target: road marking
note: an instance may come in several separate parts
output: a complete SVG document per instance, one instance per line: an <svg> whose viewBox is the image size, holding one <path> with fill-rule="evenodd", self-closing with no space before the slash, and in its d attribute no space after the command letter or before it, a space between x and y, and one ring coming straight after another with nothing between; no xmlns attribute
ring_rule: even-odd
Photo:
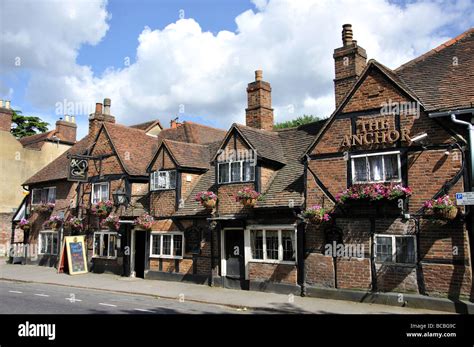
<svg viewBox="0 0 474 347"><path fill-rule="evenodd" d="M70 301L71 303L76 302L80 302L83 300L79 299L69 298L65 298L65 299Z"/></svg>
<svg viewBox="0 0 474 347"><path fill-rule="evenodd" d="M49 297L49 295L43 294L34 294L34 295L42 297Z"/></svg>
<svg viewBox="0 0 474 347"><path fill-rule="evenodd" d="M11 290L8 292L12 293L16 293L20 294L23 292L19 291L13 291Z"/></svg>
<svg viewBox="0 0 474 347"><path fill-rule="evenodd" d="M144 312L153 312L149 310L136 308L135 310L137 311Z"/></svg>
<svg viewBox="0 0 474 347"><path fill-rule="evenodd" d="M100 303L98 304L104 306L117 307L117 305L110 304L106 303Z"/></svg>

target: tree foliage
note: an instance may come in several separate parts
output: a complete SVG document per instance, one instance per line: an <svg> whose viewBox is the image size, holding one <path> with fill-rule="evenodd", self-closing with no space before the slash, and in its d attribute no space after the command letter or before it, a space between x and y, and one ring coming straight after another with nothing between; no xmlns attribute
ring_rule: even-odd
<svg viewBox="0 0 474 347"><path fill-rule="evenodd" d="M312 115L302 115L304 116L300 116L295 119L277 123L274 126L275 129L281 129L297 127L301 125L310 123L315 122L321 120L320 118Z"/></svg>
<svg viewBox="0 0 474 347"><path fill-rule="evenodd" d="M12 126L11 132L17 139L21 138L39 133L43 133L47 131L49 123L45 122L40 118L35 116L24 116L20 110L13 110L12 121Z"/></svg>

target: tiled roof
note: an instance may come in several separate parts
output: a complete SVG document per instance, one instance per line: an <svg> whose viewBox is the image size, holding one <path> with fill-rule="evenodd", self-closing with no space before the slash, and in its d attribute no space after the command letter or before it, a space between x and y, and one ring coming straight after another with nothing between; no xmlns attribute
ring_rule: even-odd
<svg viewBox="0 0 474 347"><path fill-rule="evenodd" d="M268 159L284 164L286 161L283 148L280 139L277 132L270 131L257 129L250 127L238 124L233 124L242 134L249 143L256 151L258 156L264 158Z"/></svg>
<svg viewBox="0 0 474 347"><path fill-rule="evenodd" d="M199 177L199 180L183 204L174 215L179 216L209 215L209 211L204 208L199 202L195 201L195 197L198 192L205 191L212 191L217 193L217 187L215 177L215 171L213 167ZM212 157L219 148L220 146L220 141L213 143L207 145L209 157Z"/></svg>
<svg viewBox="0 0 474 347"><path fill-rule="evenodd" d="M67 158L68 154L85 154L87 150L88 137L86 136L61 155L54 160L23 183L24 185L28 185L45 182L59 180L67 179L68 173L69 159Z"/></svg>
<svg viewBox="0 0 474 347"><path fill-rule="evenodd" d="M118 156L127 173L132 176L147 176L146 169L151 159L152 155L156 150L158 143L157 137L147 135L145 131L114 123L104 123L104 126L110 138Z"/></svg>
<svg viewBox="0 0 474 347"><path fill-rule="evenodd" d="M295 206L301 206L304 201L304 166L299 160L313 140L316 135L322 127L326 120L320 121L307 124L295 128L280 130L276 132L280 140L286 160L286 165L277 171L276 175L265 193L265 199L258 202L256 208L267 207L288 206L291 199Z"/></svg>
<svg viewBox="0 0 474 347"><path fill-rule="evenodd" d="M208 146L191 143L185 143L167 139L164 139L163 142L166 145L175 161L176 161L177 165L183 168L188 168L209 169L209 165L210 159Z"/></svg>
<svg viewBox="0 0 474 347"><path fill-rule="evenodd" d="M215 128L191 122L186 121L176 128L168 128L161 131L158 135L159 139L168 139L181 142L204 144L211 143L223 139L226 133L225 130Z"/></svg>
<svg viewBox="0 0 474 347"><path fill-rule="evenodd" d="M474 28L472 28L462 34L396 69L395 73L418 97L427 110L431 111L438 110L448 110L474 106Z"/></svg>

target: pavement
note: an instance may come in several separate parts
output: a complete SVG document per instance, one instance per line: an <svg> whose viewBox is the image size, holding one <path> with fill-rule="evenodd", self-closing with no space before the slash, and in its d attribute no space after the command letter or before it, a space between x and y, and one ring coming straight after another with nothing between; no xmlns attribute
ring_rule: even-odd
<svg viewBox="0 0 474 347"><path fill-rule="evenodd" d="M90 273L78 275L58 274L54 268L32 265L16 265L6 264L4 260L0 259L0 290L3 286L10 293L7 285L9 282L28 283L32 285L28 290L33 295L42 293L48 295L48 290L42 290L41 284L68 287L70 292L74 293L80 289L93 289L109 295L115 299L119 298L114 294L122 294L147 296L156 300L165 299L172 300L182 303L196 303L221 306L235 309L226 313L250 310L256 313L271 313L322 314L446 314L446 312L406 307L398 307L385 305L314 298L250 291L236 290L212 287L202 285L178 282L151 280L136 278L123 277L111 274L98 274ZM99 298L106 303L110 300L105 296ZM3 301L5 292L1 290L0 295ZM202 306L198 310L206 311ZM0 312L4 313L15 313L13 312ZM34 286L38 285L37 291Z"/></svg>

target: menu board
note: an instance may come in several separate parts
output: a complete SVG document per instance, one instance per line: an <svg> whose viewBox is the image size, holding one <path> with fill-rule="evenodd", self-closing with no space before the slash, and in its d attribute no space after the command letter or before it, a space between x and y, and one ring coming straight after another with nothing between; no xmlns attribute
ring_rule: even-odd
<svg viewBox="0 0 474 347"><path fill-rule="evenodd" d="M65 245L66 245L68 265L69 274L74 275L88 272L87 268L87 264L85 246L85 240L84 236L69 236L64 238Z"/></svg>

